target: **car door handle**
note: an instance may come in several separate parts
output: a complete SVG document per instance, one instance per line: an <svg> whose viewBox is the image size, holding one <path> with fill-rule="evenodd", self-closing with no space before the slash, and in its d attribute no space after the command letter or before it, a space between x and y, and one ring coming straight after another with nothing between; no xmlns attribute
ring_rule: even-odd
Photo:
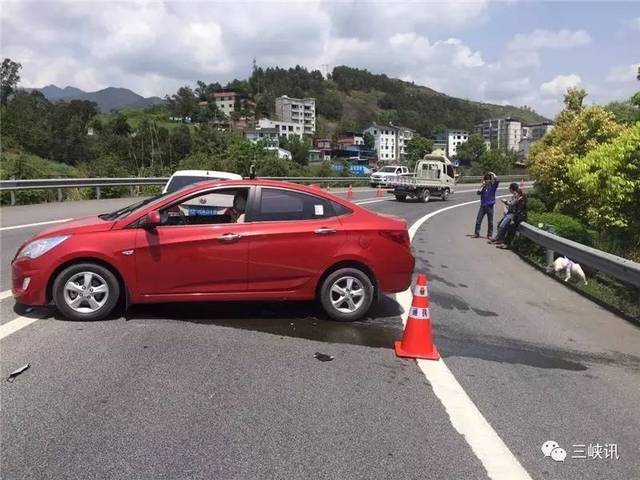
<svg viewBox="0 0 640 480"><path fill-rule="evenodd" d="M231 243L237 241L241 238L241 235L233 233L227 233L217 237L218 241L225 243Z"/></svg>
<svg viewBox="0 0 640 480"><path fill-rule="evenodd" d="M326 227L322 227L320 228L315 230L314 233L320 235L336 234L336 230L331 228Z"/></svg>

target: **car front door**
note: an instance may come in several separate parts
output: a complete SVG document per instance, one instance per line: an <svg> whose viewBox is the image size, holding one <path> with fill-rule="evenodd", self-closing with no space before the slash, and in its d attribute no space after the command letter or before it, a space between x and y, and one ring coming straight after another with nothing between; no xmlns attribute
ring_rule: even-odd
<svg viewBox="0 0 640 480"><path fill-rule="evenodd" d="M234 211L234 203L238 197L248 198L249 188L221 188L197 194L161 210L162 224L152 229L138 228L135 252L138 293L147 296L182 296L242 292L247 290L248 244L252 226L246 223L237 223L243 221L243 212Z"/></svg>
<svg viewBox="0 0 640 480"><path fill-rule="evenodd" d="M256 193L255 209L249 212L249 220L253 225L250 242L248 290L256 292L295 291L310 287L312 281L331 264L341 246L346 240L346 231L337 216L336 208L346 208L319 197L286 189L262 187Z"/></svg>

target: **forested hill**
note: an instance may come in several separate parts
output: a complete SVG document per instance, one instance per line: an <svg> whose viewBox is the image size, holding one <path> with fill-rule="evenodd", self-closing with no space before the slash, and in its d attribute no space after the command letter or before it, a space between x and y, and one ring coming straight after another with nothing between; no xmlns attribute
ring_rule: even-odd
<svg viewBox="0 0 640 480"><path fill-rule="evenodd" d="M379 123L390 122L412 128L429 138L446 128L463 128L469 130L476 124L487 118L505 116L518 117L528 124L546 119L529 108L489 104L456 98L438 92L429 88L389 77L383 74L374 74L364 70L343 66L334 68L327 81L319 71L308 71L301 67L288 69L255 67L248 81L234 81L228 86L246 91L257 99L259 113L268 114L272 112L275 97L285 94L294 97L310 96L317 98L317 109L319 116L319 134L330 133L336 130L361 129L373 120Z"/></svg>

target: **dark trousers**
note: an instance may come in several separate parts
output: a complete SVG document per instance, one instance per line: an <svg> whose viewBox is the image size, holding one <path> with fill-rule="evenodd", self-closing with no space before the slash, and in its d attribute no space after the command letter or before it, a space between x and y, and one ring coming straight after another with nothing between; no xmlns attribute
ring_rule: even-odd
<svg viewBox="0 0 640 480"><path fill-rule="evenodd" d="M491 237L493 234L493 217L494 205L481 205L478 211L475 227L475 234L479 236L482 222L485 215L487 216L488 226L488 237Z"/></svg>

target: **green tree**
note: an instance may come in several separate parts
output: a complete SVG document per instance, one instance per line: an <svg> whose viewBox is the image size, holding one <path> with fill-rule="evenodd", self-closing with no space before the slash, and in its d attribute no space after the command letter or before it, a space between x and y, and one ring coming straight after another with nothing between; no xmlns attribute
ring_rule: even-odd
<svg viewBox="0 0 640 480"><path fill-rule="evenodd" d="M166 96L165 98L170 112L175 116L185 119L186 117L190 117L196 114L198 110L198 100L193 91L189 86L179 87L177 92L171 96Z"/></svg>
<svg viewBox="0 0 640 480"><path fill-rule="evenodd" d="M472 163L470 171L472 175L483 175L489 172L492 172L499 175L509 174L516 160L516 156L515 152L495 148L487 150L482 154L478 160Z"/></svg>
<svg viewBox="0 0 640 480"><path fill-rule="evenodd" d="M280 147L291 152L293 162L305 167L308 163L309 150L311 149L311 140L306 136L301 139L297 135L293 135L288 139L283 136L280 139Z"/></svg>
<svg viewBox="0 0 640 480"><path fill-rule="evenodd" d="M373 150L375 147L375 139L373 135L369 132L365 132L363 136L364 142L364 148L369 150Z"/></svg>
<svg viewBox="0 0 640 480"><path fill-rule="evenodd" d="M417 134L407 143L406 150L406 159L411 169L414 168L417 161L422 159L426 154L431 153L433 146L433 140L425 138L418 134Z"/></svg>
<svg viewBox="0 0 640 480"><path fill-rule="evenodd" d="M640 107L634 104L631 99L628 101L621 102L617 101L611 102L605 107L607 111L609 111L614 114L615 119L618 123L631 124L640 120Z"/></svg>
<svg viewBox="0 0 640 480"><path fill-rule="evenodd" d="M578 158L585 155L591 150L601 144L610 141L620 132L622 126L616 122L612 113L599 106L582 107L581 100L584 99L583 91L570 90L565 98L565 109L557 116L554 128L539 141L532 145L529 156L529 171L535 179L539 190L549 198L551 204L555 205L561 202L561 207L565 208L567 213L573 213L569 210L577 207L577 200L575 183L568 180L567 173L569 166Z"/></svg>
<svg viewBox="0 0 640 480"><path fill-rule="evenodd" d="M19 71L23 66L19 63L15 62L8 58L5 58L0 67L0 104L6 105L8 97L14 92L20 79Z"/></svg>
<svg viewBox="0 0 640 480"><path fill-rule="evenodd" d="M460 161L461 164L468 165L479 162L482 156L486 153L487 149L484 139L480 134L471 134L468 139L467 142L463 143L457 147L456 159Z"/></svg>
<svg viewBox="0 0 640 480"><path fill-rule="evenodd" d="M126 136L130 135L132 131L131 127L128 122L126 115L121 113L117 113L114 117L110 119L107 125L108 130L115 135L121 135Z"/></svg>
<svg viewBox="0 0 640 480"><path fill-rule="evenodd" d="M636 123L624 130L614 138L593 148L585 155L572 162L568 169L568 179L577 186L579 211L589 223L601 231L613 229L636 243L636 249L640 244L640 174L640 123Z"/></svg>
<svg viewBox="0 0 640 480"><path fill-rule="evenodd" d="M577 87L573 87L568 89L566 94L564 96L564 102L566 110L574 112L578 112L582 110L583 106L583 102L587 95L587 93L584 89Z"/></svg>

